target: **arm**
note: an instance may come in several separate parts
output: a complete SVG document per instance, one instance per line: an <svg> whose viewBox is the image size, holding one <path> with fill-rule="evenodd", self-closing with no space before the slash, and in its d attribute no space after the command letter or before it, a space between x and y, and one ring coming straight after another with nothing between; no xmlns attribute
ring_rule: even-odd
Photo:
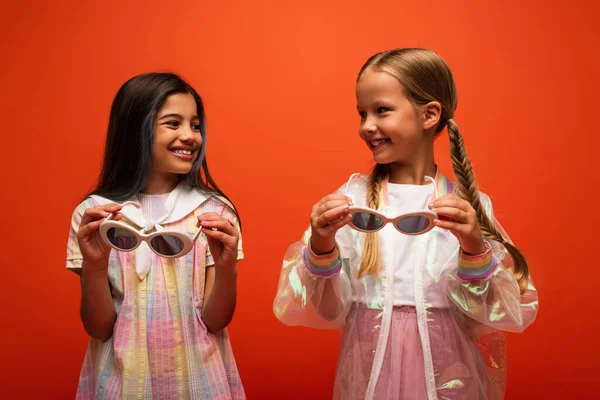
<svg viewBox="0 0 600 400"><path fill-rule="evenodd" d="M468 255L461 251L455 251L448 258L448 262L458 264L458 268L447 268L447 272L444 277L443 288L449 302L464 315L475 321L474 328L478 336L493 330L498 330L514 332L521 332L534 322L538 309L538 293L530 277L527 288L521 293L518 283L512 272L513 266L513 259L502 244L496 241L489 240L484 251L475 251L471 253L483 253L478 256ZM487 196L482 195L481 200L487 214L497 229L508 242L512 243L500 224L493 215L492 203Z"/></svg>
<svg viewBox="0 0 600 400"><path fill-rule="evenodd" d="M91 204L84 202L75 210L72 220L67 253L67 267L80 275L81 298L80 315L85 331L93 338L103 341L107 340L111 337L116 317L116 313L113 302L108 277L108 261L110 253L110 247L104 243L99 236L98 229L101 223L109 213L116 213L114 219L121 219L120 206L113 204L95 207Z"/></svg>
<svg viewBox="0 0 600 400"><path fill-rule="evenodd" d="M210 266L206 268L205 288L205 300L202 312L202 319L209 332L216 333L226 327L232 320L236 305L237 283L237 269L234 264L234 268L218 268L214 266Z"/></svg>
<svg viewBox="0 0 600 400"><path fill-rule="evenodd" d="M106 341L112 336L114 324L117 316L113 302L108 279L108 267L89 267L84 260L80 281L81 285L81 297L80 316L85 330L89 336L102 341Z"/></svg>
<svg viewBox="0 0 600 400"><path fill-rule="evenodd" d="M273 305L274 314L282 323L292 326L304 326L322 329L335 329L341 327L344 323L352 301L352 292L350 279L347 272L348 257L352 243L352 238L347 228L339 230L336 235L336 241L342 265L335 267L335 253L329 260L325 259L321 266L311 262L309 243L312 232L310 227L304 234L302 240L291 245L286 252L281 270L277 293Z"/></svg>
<svg viewBox="0 0 600 400"><path fill-rule="evenodd" d="M233 317L236 306L237 288L237 261L243 257L241 246L241 236L238 223L234 213L227 208L223 215L214 212L204 213L198 217L199 224L208 241L211 263L207 264L205 277L204 298L201 315L202 320L209 332L215 334L227 327Z"/></svg>

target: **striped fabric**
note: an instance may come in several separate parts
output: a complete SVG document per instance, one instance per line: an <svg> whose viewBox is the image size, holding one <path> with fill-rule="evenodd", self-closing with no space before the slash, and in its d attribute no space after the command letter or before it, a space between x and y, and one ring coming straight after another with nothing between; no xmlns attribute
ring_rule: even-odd
<svg viewBox="0 0 600 400"><path fill-rule="evenodd" d="M485 279L491 275L498 265L497 261L492 253L492 248L486 240L485 244L488 251L480 255L468 255L463 252L461 248L459 252L458 265L458 277L464 280L474 280Z"/></svg>
<svg viewBox="0 0 600 400"><path fill-rule="evenodd" d="M201 319L206 266L213 264L204 235L201 235L192 251L186 256L176 259L164 259L152 253L152 265L146 279L140 280L135 270L135 252L111 252L109 267L109 279L117 315L112 337L106 343L91 338L81 371L77 394L77 399L220 399L246 399L233 355L228 334L226 329L215 335L207 331ZM191 233L196 231L197 216L205 212L215 211L234 221L239 226L231 209L215 198L211 198L183 220L165 226L166 228ZM67 252L67 269L80 273L82 261L76 235L85 208L95 206L89 198L74 211ZM145 219L157 219L163 214L167 195L139 196ZM238 260L243 258L242 243L240 238Z"/></svg>
<svg viewBox="0 0 600 400"><path fill-rule="evenodd" d="M303 250L303 255L305 262L306 268L313 274L326 277L335 275L340 271L342 266L339 249L337 245L331 253L323 255L316 255L308 245Z"/></svg>

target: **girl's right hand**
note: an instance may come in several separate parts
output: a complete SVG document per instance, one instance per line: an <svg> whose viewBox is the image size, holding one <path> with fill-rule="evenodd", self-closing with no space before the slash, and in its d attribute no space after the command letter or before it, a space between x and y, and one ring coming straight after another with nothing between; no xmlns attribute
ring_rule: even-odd
<svg viewBox="0 0 600 400"><path fill-rule="evenodd" d="M112 203L104 206L99 205L93 208L85 209L77 235L80 250L83 257L84 263L87 269L95 269L104 270L108 268L108 260L111 248L102 239L98 231L99 226L110 213L114 213L112 220L118 221L122 218L122 214L118 212L122 208L120 205Z"/></svg>
<svg viewBox="0 0 600 400"><path fill-rule="evenodd" d="M325 254L333 250L335 246L335 235L336 231L351 221L351 215L347 213L349 208L352 204L352 200L346 196L339 194L331 194L326 196L313 206L310 219L311 223L312 233L310 244L312 251L318 255Z"/></svg>

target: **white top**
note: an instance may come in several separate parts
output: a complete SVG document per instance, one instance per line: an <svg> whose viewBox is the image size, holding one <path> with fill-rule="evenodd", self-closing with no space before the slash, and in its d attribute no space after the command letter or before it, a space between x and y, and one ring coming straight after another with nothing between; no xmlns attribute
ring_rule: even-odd
<svg viewBox="0 0 600 400"><path fill-rule="evenodd" d="M404 249L400 255L398 263L394 269L393 296L393 306L408 305L415 306L414 279L414 261L415 253L411 250L414 241L416 237L403 234L396 230L395 243L400 249ZM388 217L394 217L400 214L427 209L429 204L433 199L433 184L427 184L423 185L395 184L389 183L388 190L390 211L398 211L397 215L388 215Z"/></svg>

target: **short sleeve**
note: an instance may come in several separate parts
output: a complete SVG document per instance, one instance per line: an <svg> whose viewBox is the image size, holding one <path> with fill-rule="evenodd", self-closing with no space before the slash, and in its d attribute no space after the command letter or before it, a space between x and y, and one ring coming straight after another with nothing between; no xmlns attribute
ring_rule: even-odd
<svg viewBox="0 0 600 400"><path fill-rule="evenodd" d="M72 215L70 228L67 245L66 266L67 270L71 270L80 276L83 261L83 257L81 253L78 241L77 234L81 223L82 217L86 209L91 208L95 206L94 201L90 199L87 199L76 207Z"/></svg>
<svg viewBox="0 0 600 400"><path fill-rule="evenodd" d="M238 217L234 211L233 206L226 200L216 197L208 201L213 203L206 208L206 210L200 210L200 214L204 212L215 212L219 214L225 218L231 220L239 233L238 250L238 255L237 260L239 261L244 259L243 247L242 240L242 236ZM211 266L215 264L214 260L210 251L210 249L207 245L206 254L206 266Z"/></svg>

